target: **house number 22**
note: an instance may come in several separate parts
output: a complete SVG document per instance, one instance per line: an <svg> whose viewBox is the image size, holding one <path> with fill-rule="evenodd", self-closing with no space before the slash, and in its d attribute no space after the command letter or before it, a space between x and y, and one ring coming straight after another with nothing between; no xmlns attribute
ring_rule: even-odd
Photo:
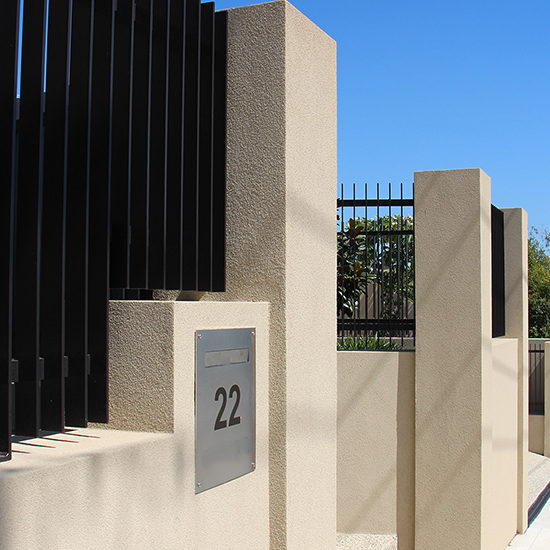
<svg viewBox="0 0 550 550"><path fill-rule="evenodd" d="M229 425L226 419L222 418L227 404L228 396L226 389L223 387L218 388L215 395L215 401L217 402L221 399L221 406L217 416L214 427L214 431L235 425L240 424L241 420L241 416L235 416L240 402L240 390L239 386L235 384L229 389L229 400L236 394L235 404L234 405L229 418Z"/></svg>

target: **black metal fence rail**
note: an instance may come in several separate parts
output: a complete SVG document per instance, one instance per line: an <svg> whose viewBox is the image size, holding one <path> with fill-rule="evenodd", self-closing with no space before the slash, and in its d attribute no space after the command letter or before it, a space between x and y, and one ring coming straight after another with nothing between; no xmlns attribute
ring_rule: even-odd
<svg viewBox="0 0 550 550"><path fill-rule="evenodd" d="M121 289L121 297L146 299L154 289L222 291L225 285L225 148L226 14L196 0L12 0L2 7L0 63L3 77L0 84L3 181L0 204L2 251L0 318L0 459L11 458L11 433L36 437L41 430L62 430L65 425L85 426L88 421L107 422L107 309L110 287Z"/></svg>
<svg viewBox="0 0 550 550"><path fill-rule="evenodd" d="M545 393L544 389L545 383L545 345L544 341L529 340L529 414L534 415L545 415Z"/></svg>
<svg viewBox="0 0 550 550"><path fill-rule="evenodd" d="M358 188L354 185L352 191L352 198L345 198L343 185L338 203L338 336L341 342L353 340L355 346L384 347L413 347L415 331L414 310L414 245L413 198L404 196L403 183L399 187L397 198L393 195L392 185L388 184L386 197L381 197L381 185L372 186L364 185L362 198L357 197ZM368 196L373 187L376 194L374 198Z"/></svg>

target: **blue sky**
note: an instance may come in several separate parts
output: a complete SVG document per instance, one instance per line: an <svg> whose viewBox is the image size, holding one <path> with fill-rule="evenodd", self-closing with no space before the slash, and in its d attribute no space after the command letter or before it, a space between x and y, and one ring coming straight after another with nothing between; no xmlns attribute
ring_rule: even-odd
<svg viewBox="0 0 550 550"><path fill-rule="evenodd" d="M338 42L339 122L339 183L387 182L411 184L414 171L459 168L483 168L492 178L493 203L501 208L521 206L528 211L530 224L550 229L550 113L550 2L546 0L464 0L457 2L434 0L295 0L291 2ZM216 9L223 9L250 4L241 0L216 0Z"/></svg>

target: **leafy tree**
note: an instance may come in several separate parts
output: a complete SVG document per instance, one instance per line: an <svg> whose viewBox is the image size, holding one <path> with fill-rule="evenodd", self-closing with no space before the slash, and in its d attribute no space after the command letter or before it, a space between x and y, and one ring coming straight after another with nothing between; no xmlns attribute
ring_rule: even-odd
<svg viewBox="0 0 550 550"><path fill-rule="evenodd" d="M529 327L529 335L533 338L550 338L550 257L548 253L550 249L550 233L532 228L529 238Z"/></svg>

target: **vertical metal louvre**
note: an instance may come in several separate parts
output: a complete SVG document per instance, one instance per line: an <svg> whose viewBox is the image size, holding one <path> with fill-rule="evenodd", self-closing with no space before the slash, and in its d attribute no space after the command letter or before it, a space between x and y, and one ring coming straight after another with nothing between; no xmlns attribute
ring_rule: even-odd
<svg viewBox="0 0 550 550"><path fill-rule="evenodd" d="M17 0L5 5L0 23L1 34L4 38L4 43L0 51L0 65L3 76L0 86L0 98L2 106L0 125L3 145L0 150L3 183L1 187L0 207L1 211L0 219L1 227L0 231L2 256L0 275L0 334L1 341L0 376L0 460L11 459L12 406L12 382L14 378L12 371L12 290L13 240L14 232L12 226L14 218L13 201L15 170L15 133L17 102L16 96L17 88L17 50L20 8Z"/></svg>
<svg viewBox="0 0 550 550"><path fill-rule="evenodd" d="M13 356L19 363L19 379L15 387L15 430L19 435L38 436L40 425L40 383L42 376L42 362L39 355L40 217L40 209L43 150L43 116L45 53L46 0L26 0L23 5L23 29L20 95L20 109L18 125L18 147L15 222L15 236L13 324Z"/></svg>
<svg viewBox="0 0 550 550"><path fill-rule="evenodd" d="M111 144L112 80L112 67L111 63L113 46L114 16L114 7L116 0L95 0L93 13L94 25L92 56L90 139L92 146L90 150L89 225L88 314L88 350L90 357L90 372L88 380L88 419L93 422L108 422L108 374L107 370L108 348L109 250L109 204Z"/></svg>
<svg viewBox="0 0 550 550"><path fill-rule="evenodd" d="M70 24L71 6L69 2L52 2L49 8L48 35L48 59L46 85L47 90L45 115L44 174L43 186L41 283L47 291L41 292L40 311L41 326L40 337L40 350L44 358L45 376L42 383L41 396L42 428L48 430L62 430L65 424L65 265L65 211L68 105L68 91L67 82L70 45L67 30Z"/></svg>
<svg viewBox="0 0 550 550"><path fill-rule="evenodd" d="M2 113L0 124L4 146L1 151L3 172L1 231L3 258L1 275L0 460L10 460L12 434L37 437L41 430L62 431L66 426L85 427L89 421L108 422L108 299L152 299L154 290L221 291L225 290L225 180L226 14L214 12L214 3L202 4L198 0L27 0L6 3L1 21Z"/></svg>

